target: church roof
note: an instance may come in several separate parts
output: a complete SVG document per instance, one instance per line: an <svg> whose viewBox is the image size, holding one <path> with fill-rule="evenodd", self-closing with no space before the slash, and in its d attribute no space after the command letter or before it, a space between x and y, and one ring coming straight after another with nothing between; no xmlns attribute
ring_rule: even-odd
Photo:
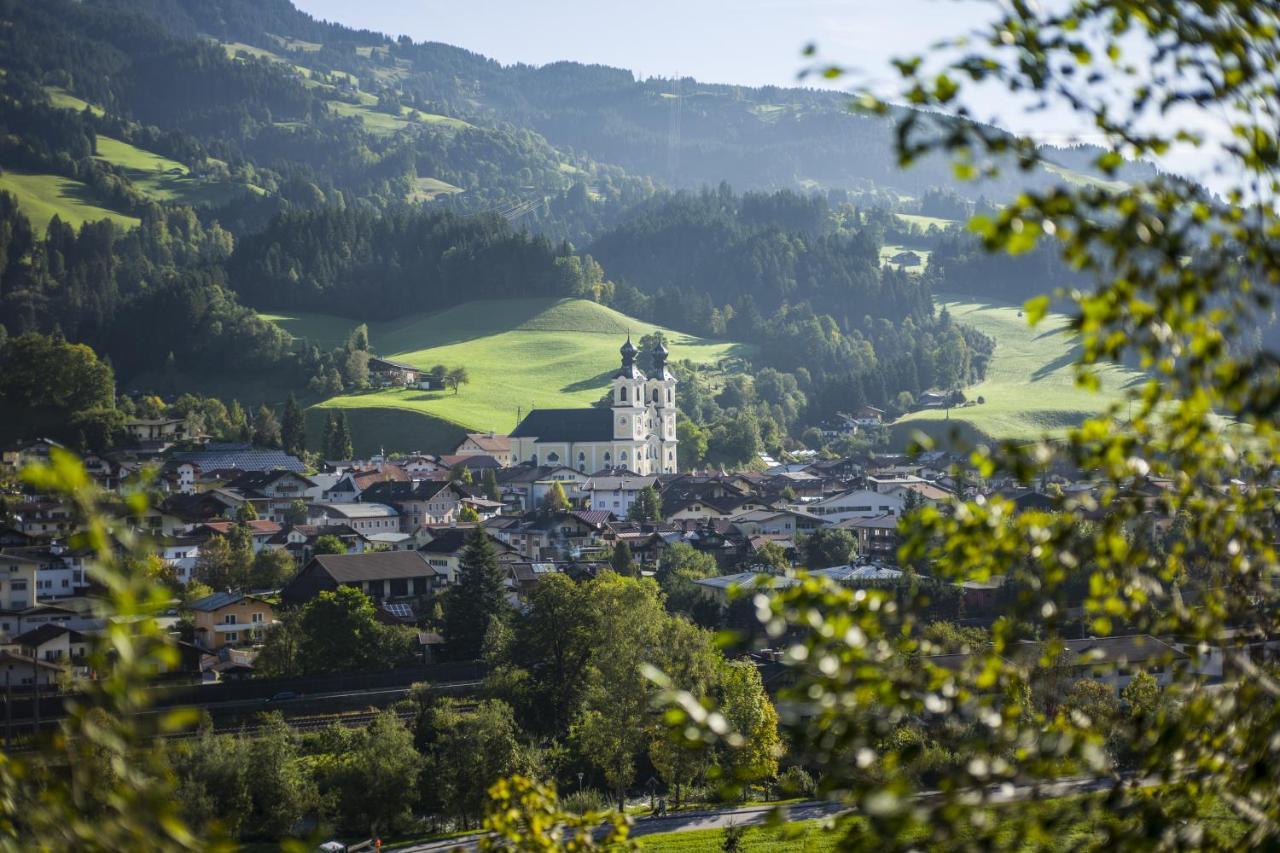
<svg viewBox="0 0 1280 853"><path fill-rule="evenodd" d="M600 408L582 408L578 409L537 409L529 413L511 434L512 437L532 437L544 442L578 442L611 441L613 437L612 410Z"/></svg>

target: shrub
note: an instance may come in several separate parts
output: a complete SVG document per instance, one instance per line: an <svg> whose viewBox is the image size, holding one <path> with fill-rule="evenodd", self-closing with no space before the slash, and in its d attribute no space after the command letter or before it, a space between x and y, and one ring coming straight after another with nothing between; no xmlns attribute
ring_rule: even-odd
<svg viewBox="0 0 1280 853"><path fill-rule="evenodd" d="M561 807L563 811L573 814L584 814L590 812L605 811L613 807L612 803L601 791L591 788L586 788L575 792L561 798Z"/></svg>

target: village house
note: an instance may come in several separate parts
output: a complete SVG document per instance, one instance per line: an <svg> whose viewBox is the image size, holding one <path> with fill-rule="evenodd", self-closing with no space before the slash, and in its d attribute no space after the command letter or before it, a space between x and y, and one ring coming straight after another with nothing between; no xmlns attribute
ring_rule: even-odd
<svg viewBox="0 0 1280 853"><path fill-rule="evenodd" d="M855 517L845 519L834 525L837 529L848 530L857 541L857 552L860 556L876 560L895 559L900 540L898 529L898 516L887 514L870 518Z"/></svg>
<svg viewBox="0 0 1280 853"><path fill-rule="evenodd" d="M127 420L124 425L124 430L135 443L143 445L154 444L166 445L185 440L188 436L186 420L181 419L137 419Z"/></svg>
<svg viewBox="0 0 1280 853"><path fill-rule="evenodd" d="M32 500L11 507L13 526L17 531L33 539L66 538L75 532L76 527L69 508L56 501Z"/></svg>
<svg viewBox="0 0 1280 853"><path fill-rule="evenodd" d="M455 449L452 455L459 456L486 455L492 457L503 467L507 467L513 464L512 451L512 440L510 436L491 433L469 433Z"/></svg>
<svg viewBox="0 0 1280 853"><path fill-rule="evenodd" d="M45 545L29 546L3 549L3 556L23 557L37 562L35 589L37 598L41 600L69 597L82 594L87 589L86 562L93 552L87 549L71 551L55 539Z"/></svg>
<svg viewBox="0 0 1280 853"><path fill-rule="evenodd" d="M1059 661L1070 679L1089 679L1102 682L1118 693L1141 671L1152 675L1161 687L1168 686L1180 670L1188 664L1189 656L1167 643L1149 635L1128 635L1130 636L1092 637L1064 641L1064 649ZM1040 645L1032 641L1024 641L1015 652L1024 659L1040 656Z"/></svg>
<svg viewBox="0 0 1280 853"><path fill-rule="evenodd" d="M456 583L462 555L465 549L466 541L474 526L444 528L426 531L432 536L430 540L418 548L418 552L437 573L443 585L451 585ZM499 564L506 564L520 561L523 557L513 546L490 534L490 536Z"/></svg>
<svg viewBox="0 0 1280 853"><path fill-rule="evenodd" d="M675 379L666 366L668 351L661 345L651 355L656 368L654 377L647 377L635 363L637 352L629 337L621 349L622 363L613 380L611 408L557 409L537 409L529 413L511 434L513 460L533 464L564 464L584 473L619 468L645 475L677 472Z"/></svg>
<svg viewBox="0 0 1280 853"><path fill-rule="evenodd" d="M503 502L519 511L528 511L538 509L547 493L558 483L570 501L575 501L582 497L582 488L589 479L588 475L563 465L539 466L521 464L494 472Z"/></svg>
<svg viewBox="0 0 1280 853"><path fill-rule="evenodd" d="M257 448L248 443L208 442L200 450L182 451L173 454L172 459L193 462L207 475L217 472L271 471L278 468L302 473L307 466L300 460L280 449Z"/></svg>
<svg viewBox="0 0 1280 853"><path fill-rule="evenodd" d="M243 523L249 528L252 550L255 555L268 546L270 542L282 529L279 523L272 521L255 519ZM206 538L210 536L229 536L240 522L222 521L204 523L196 527L192 532L195 537Z"/></svg>
<svg viewBox="0 0 1280 853"><path fill-rule="evenodd" d="M412 533L425 525L447 524L456 521L464 501L472 496L456 482L444 481L422 480L417 482L401 481L382 481L371 485L361 493L360 503L369 502L389 505L397 509L400 515L400 532Z"/></svg>
<svg viewBox="0 0 1280 853"><path fill-rule="evenodd" d="M841 521L853 517L872 518L886 514L901 515L903 507L903 500L900 496L882 494L872 490L858 489L829 497L807 504L805 509L814 515L819 516L831 521Z"/></svg>
<svg viewBox="0 0 1280 853"><path fill-rule="evenodd" d="M370 380L372 384L386 386L397 385L408 386L418 384L421 371L410 364L377 357L370 357L368 363Z"/></svg>
<svg viewBox="0 0 1280 853"><path fill-rule="evenodd" d="M400 513L393 507L383 503L365 502L331 504L314 504L309 507L307 523L321 526L338 525L346 525L359 534L366 535L376 533L397 532L401 530Z"/></svg>
<svg viewBox="0 0 1280 853"><path fill-rule="evenodd" d="M205 539L197 536L178 536L159 539L155 543L156 554L172 569L179 582L185 585L192 580L199 555L201 545Z"/></svg>
<svg viewBox="0 0 1280 853"><path fill-rule="evenodd" d="M11 471L15 471L28 465L48 463L52 449L65 449L61 443L49 438L38 438L33 440L15 443L0 450L0 466Z"/></svg>
<svg viewBox="0 0 1280 853"><path fill-rule="evenodd" d="M658 478L623 474L623 475L594 476L584 484L583 489L589 496L589 509L597 511L608 511L618 518L626 517L632 505L642 491L657 484Z"/></svg>
<svg viewBox="0 0 1280 853"><path fill-rule="evenodd" d="M314 556L281 591L281 601L288 606L300 606L315 597L322 591L348 586L361 590L376 600L423 595L436 591L444 585L446 577L429 564L425 555L415 551L396 551L358 554Z"/></svg>
<svg viewBox="0 0 1280 853"><path fill-rule="evenodd" d="M789 510L760 509L747 512L730 518L730 522L747 537L759 535L792 536L798 533L809 532L827 525L829 521L821 517L807 513Z"/></svg>
<svg viewBox="0 0 1280 853"><path fill-rule="evenodd" d="M66 627L54 624L44 624L15 637L5 645L23 656L57 664L83 668L90 648L90 639L84 634Z"/></svg>
<svg viewBox="0 0 1280 853"><path fill-rule="evenodd" d="M310 491L316 487L315 482L299 473L282 469L268 471L248 471L225 484L227 488L239 492L252 504L259 517L282 523L287 520L288 514L296 502L305 501Z"/></svg>
<svg viewBox="0 0 1280 853"><path fill-rule="evenodd" d="M0 687L31 688L35 686L42 688L55 686L66 670L57 664L24 656L10 651L0 651Z"/></svg>
<svg viewBox="0 0 1280 853"><path fill-rule="evenodd" d="M36 604L38 600L36 588L36 579L40 561L7 553L0 553L0 609L11 611L21 611Z"/></svg>
<svg viewBox="0 0 1280 853"><path fill-rule="evenodd" d="M273 610L269 602L263 599L237 592L217 592L193 602L188 606L192 613L195 626L195 643L203 649L214 651L228 645L249 645L260 642L274 620Z"/></svg>
<svg viewBox="0 0 1280 853"><path fill-rule="evenodd" d="M349 503L360 500L363 491L376 483L396 481L403 482L412 482L412 478L405 470L394 464L380 463L373 468L354 469L343 472L341 477L321 494L321 502L326 504Z"/></svg>

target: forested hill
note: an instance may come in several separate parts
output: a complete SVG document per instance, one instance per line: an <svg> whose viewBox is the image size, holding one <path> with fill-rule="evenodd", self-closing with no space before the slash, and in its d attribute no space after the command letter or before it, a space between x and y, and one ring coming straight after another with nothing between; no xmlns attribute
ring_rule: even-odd
<svg viewBox="0 0 1280 853"><path fill-rule="evenodd" d="M886 189L917 197L929 187L954 183L949 164L940 160L903 172L892 151L892 124L885 119L851 114L847 95L814 89L712 85L689 78L637 80L629 70L563 61L543 66L504 66L479 54L440 43L418 43L320 22L282 0L89 0L91 5L141 11L183 37L211 36L225 42L248 44L310 68L353 75L366 91L484 124L509 124L535 131L554 145L674 186L698 187L726 181L739 188L830 188L848 190ZM1001 197L1029 184L1040 186L1065 179L1061 172L1042 171L963 191ZM1071 181L1088 172L1088 157L1078 150L1063 150L1056 155ZM1147 167L1128 165L1119 177L1145 172Z"/></svg>

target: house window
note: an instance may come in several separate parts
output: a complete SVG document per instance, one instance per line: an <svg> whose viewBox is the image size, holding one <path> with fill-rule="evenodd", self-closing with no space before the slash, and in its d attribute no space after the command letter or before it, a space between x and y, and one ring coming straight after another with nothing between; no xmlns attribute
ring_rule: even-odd
<svg viewBox="0 0 1280 853"><path fill-rule="evenodd" d="M20 580L16 579L11 581L11 591L27 591L27 584L26 580Z"/></svg>
<svg viewBox="0 0 1280 853"><path fill-rule="evenodd" d="M251 622L257 624L264 622L264 614L260 612L254 612L251 617Z"/></svg>
<svg viewBox="0 0 1280 853"><path fill-rule="evenodd" d="M229 614L224 617L224 624L232 625L237 623L237 618L235 614Z"/></svg>
<svg viewBox="0 0 1280 853"><path fill-rule="evenodd" d="M225 639L227 643L234 643L238 641L238 632L229 632L225 634Z"/></svg>

